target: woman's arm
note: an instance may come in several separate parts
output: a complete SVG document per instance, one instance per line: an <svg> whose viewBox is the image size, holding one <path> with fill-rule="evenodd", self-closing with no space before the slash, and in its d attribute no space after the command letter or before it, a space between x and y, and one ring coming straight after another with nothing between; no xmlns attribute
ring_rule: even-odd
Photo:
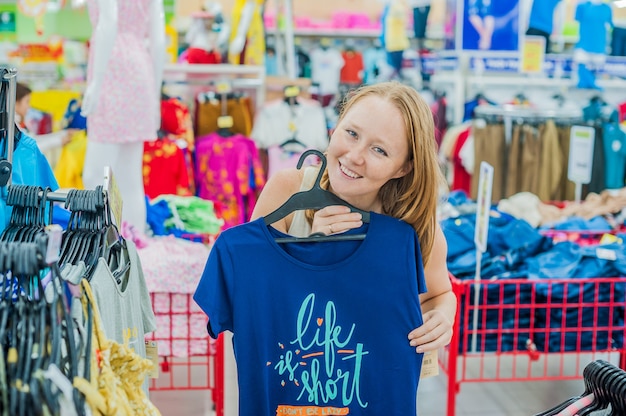
<svg viewBox="0 0 626 416"><path fill-rule="evenodd" d="M457 301L452 289L446 262L447 252L447 244L441 228L437 225L432 253L427 266L424 271L428 291L420 296L422 312L424 322L422 326L413 330L409 334L410 345L416 347L416 351L419 353L431 350L436 350L449 344L452 336L453 325L456 314Z"/></svg>
<svg viewBox="0 0 626 416"><path fill-rule="evenodd" d="M272 212L282 205L290 196L299 191L303 176L301 170L293 168L279 171L270 177L260 194L250 219L253 220L265 216ZM274 228L286 233L289 227L290 222L290 218L286 217L273 224Z"/></svg>

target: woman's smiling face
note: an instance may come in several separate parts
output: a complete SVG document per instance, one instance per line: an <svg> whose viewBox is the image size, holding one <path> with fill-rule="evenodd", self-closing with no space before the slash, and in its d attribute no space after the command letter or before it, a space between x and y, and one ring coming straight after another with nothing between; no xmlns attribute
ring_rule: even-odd
<svg viewBox="0 0 626 416"><path fill-rule="evenodd" d="M327 152L328 172L331 190L341 198L364 210L380 211L380 203L378 193L381 187L391 179L401 177L410 171L408 143L404 120L400 111L391 101L377 96L368 96L355 103L342 118L332 134Z"/></svg>

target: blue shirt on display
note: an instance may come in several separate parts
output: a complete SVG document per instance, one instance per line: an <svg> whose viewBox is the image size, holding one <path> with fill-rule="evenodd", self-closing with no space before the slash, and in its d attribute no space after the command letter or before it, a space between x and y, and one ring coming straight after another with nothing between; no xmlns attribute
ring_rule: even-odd
<svg viewBox="0 0 626 416"><path fill-rule="evenodd" d="M612 14L611 7L605 3L594 4L590 2L578 4L576 9L575 18L580 24L579 35L579 40L576 47L590 53L598 53L602 54L606 53L607 39L607 24L612 26Z"/></svg>
<svg viewBox="0 0 626 416"><path fill-rule="evenodd" d="M529 28L537 29L545 32L551 34L553 30L554 11L556 7L561 0L534 0L532 6L529 21Z"/></svg>
<svg viewBox="0 0 626 416"><path fill-rule="evenodd" d="M416 414L416 394L423 357L408 344L408 333L423 323L418 295L426 290L418 238L413 228L405 223L390 217L372 213L370 223L347 233L366 233L365 240L358 241L303 242L278 244L274 239L286 235L265 225L262 218L224 231L215 242L194 296L195 301L209 317L209 333L214 337L226 330L232 331L239 383L239 410L241 415L305 414L402 415Z"/></svg>
<svg viewBox="0 0 626 416"><path fill-rule="evenodd" d="M18 185L32 185L44 187L49 187L53 191L57 190L59 187L52 170L47 160L38 147L35 140L22 132L18 143L13 152L11 184ZM0 189L0 233L5 229L10 219L12 207L6 205L7 186ZM2 145L2 156L6 158L4 147Z"/></svg>

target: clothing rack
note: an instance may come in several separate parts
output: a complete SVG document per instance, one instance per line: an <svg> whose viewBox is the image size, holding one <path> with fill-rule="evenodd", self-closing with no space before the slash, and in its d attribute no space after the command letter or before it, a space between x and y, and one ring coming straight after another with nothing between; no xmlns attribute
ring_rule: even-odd
<svg viewBox="0 0 626 416"><path fill-rule="evenodd" d="M503 118L509 118L513 119L522 118L526 121L528 119L535 119L543 121L550 119L572 121L577 121L582 119L582 111L571 109L554 109L548 110L516 105L505 105L499 106L485 105L481 105L475 108L475 117L483 117L487 118L492 117Z"/></svg>
<svg viewBox="0 0 626 416"><path fill-rule="evenodd" d="M15 105L16 83L17 70L14 68L8 68L6 73L3 77L3 82L8 82L8 94L6 95L6 99L7 121L7 160L12 166L14 148L15 122ZM7 185L11 184L11 176L9 175Z"/></svg>

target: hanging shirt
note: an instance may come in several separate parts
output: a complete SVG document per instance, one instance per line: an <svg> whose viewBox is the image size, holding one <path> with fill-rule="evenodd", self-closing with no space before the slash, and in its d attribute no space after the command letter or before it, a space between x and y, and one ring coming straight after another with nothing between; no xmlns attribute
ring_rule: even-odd
<svg viewBox="0 0 626 416"><path fill-rule="evenodd" d="M338 50L331 48L324 49L322 48L317 48L312 51L310 56L311 60L311 78L313 83L317 83L319 87L318 95L324 95L335 94L339 92L340 72L344 64L344 60Z"/></svg>
<svg viewBox="0 0 626 416"><path fill-rule="evenodd" d="M73 134L71 141L62 148L61 153L54 169L54 173L58 181L60 187L67 188L84 189L84 185L82 179L82 175L86 153L87 141L86 130L81 130Z"/></svg>
<svg viewBox="0 0 626 416"><path fill-rule="evenodd" d="M262 218L224 232L217 239L193 298L209 317L209 332L214 337L225 329L233 332L239 384L240 415L307 414L394 415L416 415L416 392L419 380L422 358L408 342L407 333L422 324L419 295L426 290L417 233L408 224L390 217L372 213L370 223L348 233L366 233L365 240L277 244L273 238L286 235L265 225Z"/></svg>
<svg viewBox="0 0 626 416"><path fill-rule="evenodd" d="M529 28L540 30L549 34L551 34L553 30L554 12L556 7L562 0L533 0L529 21Z"/></svg>
<svg viewBox="0 0 626 416"><path fill-rule="evenodd" d="M196 184L199 197L212 201L215 205L216 214L224 220L224 229L244 222L250 219L256 200L256 194L265 184L264 174L255 143L250 139L241 135L234 135L227 138L215 133L198 138L196 148Z"/></svg>
<svg viewBox="0 0 626 416"><path fill-rule="evenodd" d="M326 150L328 143L328 134L324 112L319 102L298 97L298 105L290 105L281 99L266 102L256 115L251 137L257 144L259 148L267 148L273 145L279 145L287 140L295 137L307 147L322 151Z"/></svg>
<svg viewBox="0 0 626 416"><path fill-rule="evenodd" d="M361 84L363 76L362 75L364 67L363 57L360 52L352 50L341 51L342 57L345 63L340 72L340 79L341 83L352 84Z"/></svg>
<svg viewBox="0 0 626 416"><path fill-rule="evenodd" d="M11 184L20 185L34 185L44 187L49 187L53 191L57 190L59 187L51 168L47 160L38 147L34 139L21 132L21 137L13 152ZM4 187L0 189L0 233L4 230L10 219L12 208L6 205L7 188ZM5 147L3 144L0 148L0 154L5 157Z"/></svg>
<svg viewBox="0 0 626 416"><path fill-rule="evenodd" d="M130 262L130 268L120 276L121 283L118 283L105 259L100 257L90 281L103 325L106 337L130 348L142 358L146 358L145 341L145 334L156 330L156 319L152 310L151 302L140 261L135 245L132 241L126 240L127 249L122 249L122 263ZM147 379L144 385L144 389L147 393Z"/></svg>
<svg viewBox="0 0 626 416"><path fill-rule="evenodd" d="M606 3L594 4L588 1L577 5L574 19L580 23L580 33L579 40L575 47L587 52L594 53L605 54L607 43L607 24L612 26L612 11L610 6Z"/></svg>
<svg viewBox="0 0 626 416"><path fill-rule="evenodd" d="M154 198L160 195L166 194L177 195L191 195L187 166L184 153L173 140L165 139L161 139L151 142L144 142L143 165L143 178L145 194L150 198Z"/></svg>
<svg viewBox="0 0 626 416"><path fill-rule="evenodd" d="M363 83L369 84L374 83L376 79L380 73L382 67L386 66L386 52L383 48L375 47L370 47L364 51L363 55L364 65L364 71Z"/></svg>

